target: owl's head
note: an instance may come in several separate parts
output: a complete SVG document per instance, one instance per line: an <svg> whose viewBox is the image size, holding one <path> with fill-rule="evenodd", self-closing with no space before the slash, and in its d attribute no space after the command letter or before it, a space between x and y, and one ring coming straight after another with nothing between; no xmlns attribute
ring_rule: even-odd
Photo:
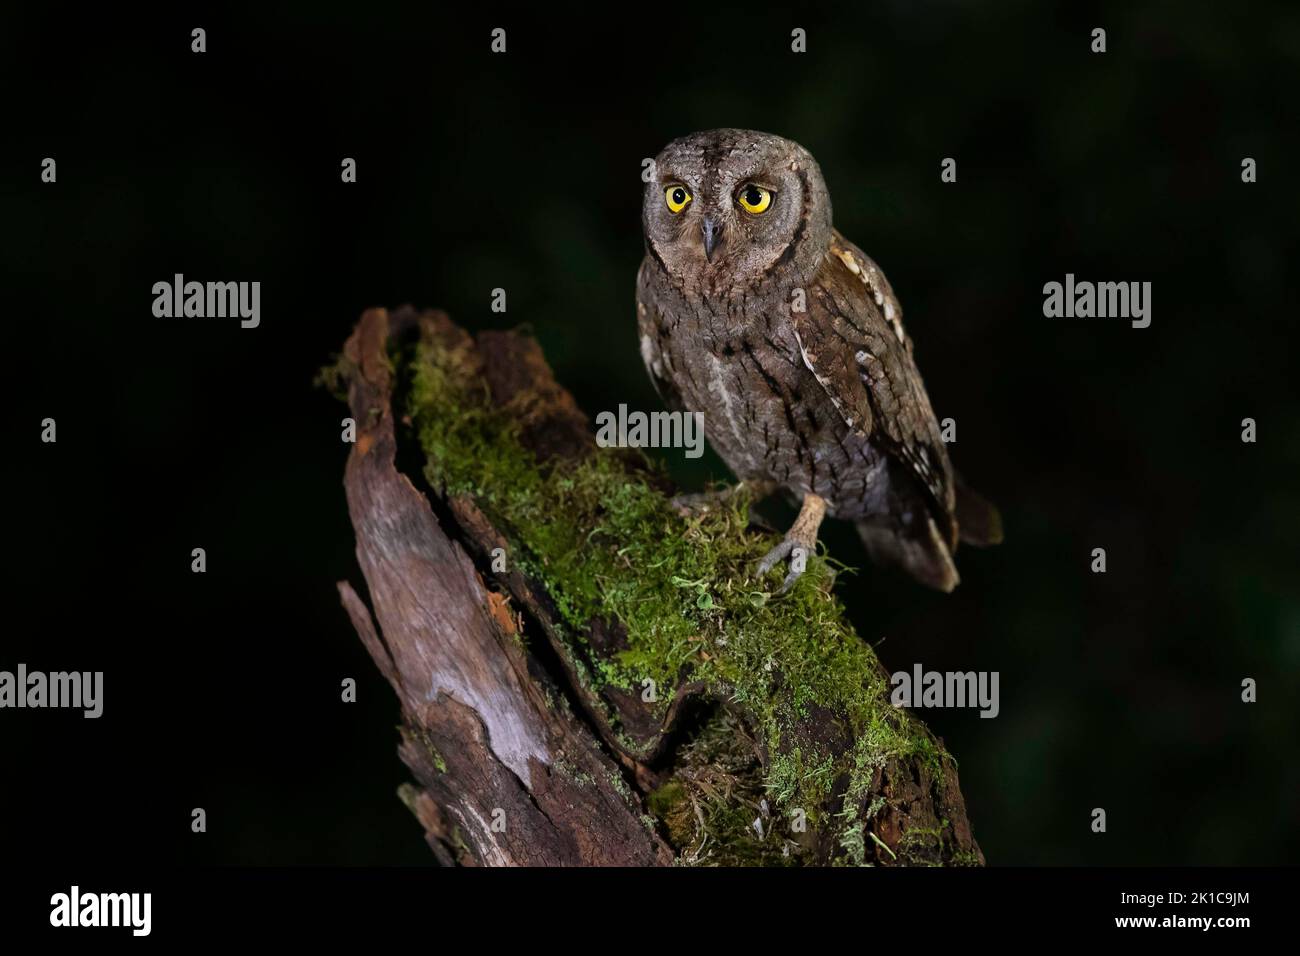
<svg viewBox="0 0 1300 956"><path fill-rule="evenodd" d="M668 144L655 160L655 174L643 192L643 226L648 249L673 276L717 289L751 284L765 279L810 281L830 241L831 203L819 167L809 152L793 141L759 131L719 129L687 135Z"/></svg>

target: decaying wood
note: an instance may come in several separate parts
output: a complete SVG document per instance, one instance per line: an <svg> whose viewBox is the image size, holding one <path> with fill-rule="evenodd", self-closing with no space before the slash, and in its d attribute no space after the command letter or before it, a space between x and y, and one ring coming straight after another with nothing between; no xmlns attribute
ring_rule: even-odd
<svg viewBox="0 0 1300 956"><path fill-rule="evenodd" d="M543 585L515 569L488 582L478 569L507 540L470 495L451 496L435 511L423 492L397 469L390 340L413 331L465 356L498 406L509 405L522 424L521 442L541 460L585 456L594 445L587 419L553 377L535 341L514 333L486 332L473 339L440 313L367 311L343 350L349 401L359 431L347 464L344 484L372 612L349 584L339 583L342 601L364 645L400 700L403 721L399 753L417 781L402 792L440 862L470 865L666 865L675 860L664 826L647 813L646 794L665 780L664 763L676 742L683 717L694 705L730 706L695 683L678 686L666 716L643 704L638 695L617 688L588 686L576 673L578 663ZM929 767L898 760L876 770L869 794L884 809L871 821L867 859L889 864L909 831L944 830L948 837L933 862L981 862L953 769L934 779ZM813 706L800 732L847 752L854 742L834 712ZM616 625L593 621L582 654L615 653L622 639ZM812 859L830 859L836 847L814 846ZM518 640L525 621L534 632Z"/></svg>
<svg viewBox="0 0 1300 956"><path fill-rule="evenodd" d="M362 640L400 699L404 722L400 754L427 795L417 805L428 836L459 862L495 865L612 864L641 865L670 862L672 852L640 819L640 806L611 785L591 787L583 779L613 780L621 772L563 707L548 707L544 683L529 674L529 662L515 639L518 622L501 597L488 590L465 552L439 525L425 497L394 467L396 446L391 404L392 383L386 355L388 320L383 311L369 311L344 351L357 370L350 384L350 403L360 428L344 477L349 508L358 541L357 552L379 628L348 584L340 585L345 605Z"/></svg>

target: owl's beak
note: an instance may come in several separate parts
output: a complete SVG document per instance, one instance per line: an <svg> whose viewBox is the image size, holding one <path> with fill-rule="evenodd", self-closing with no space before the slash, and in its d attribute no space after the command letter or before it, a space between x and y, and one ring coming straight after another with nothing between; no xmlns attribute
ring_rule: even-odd
<svg viewBox="0 0 1300 956"><path fill-rule="evenodd" d="M721 225L709 216L705 216L702 221L703 243L707 261L712 262L714 252L721 241Z"/></svg>

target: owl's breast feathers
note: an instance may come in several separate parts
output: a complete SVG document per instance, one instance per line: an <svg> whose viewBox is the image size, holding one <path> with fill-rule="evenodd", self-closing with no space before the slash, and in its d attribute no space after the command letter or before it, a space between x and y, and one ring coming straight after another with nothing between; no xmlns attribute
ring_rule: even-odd
<svg viewBox="0 0 1300 956"><path fill-rule="evenodd" d="M639 269L637 285L637 322L641 356L657 393L666 406L673 411L687 411L686 404L675 380L676 373L670 354L664 347L670 329L667 318L655 303L655 295L652 288L655 265L648 257Z"/></svg>

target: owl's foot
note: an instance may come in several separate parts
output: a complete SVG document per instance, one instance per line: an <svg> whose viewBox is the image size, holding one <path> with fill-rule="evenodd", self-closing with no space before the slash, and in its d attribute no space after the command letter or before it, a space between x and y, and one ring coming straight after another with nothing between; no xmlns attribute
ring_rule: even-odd
<svg viewBox="0 0 1300 956"><path fill-rule="evenodd" d="M772 596L779 596L788 592L806 568L806 562L816 550L817 533L826 511L826 501L815 494L808 493L804 498L799 514L782 541L768 552L758 564L756 571L760 579L787 556L790 560L790 569L781 585Z"/></svg>

